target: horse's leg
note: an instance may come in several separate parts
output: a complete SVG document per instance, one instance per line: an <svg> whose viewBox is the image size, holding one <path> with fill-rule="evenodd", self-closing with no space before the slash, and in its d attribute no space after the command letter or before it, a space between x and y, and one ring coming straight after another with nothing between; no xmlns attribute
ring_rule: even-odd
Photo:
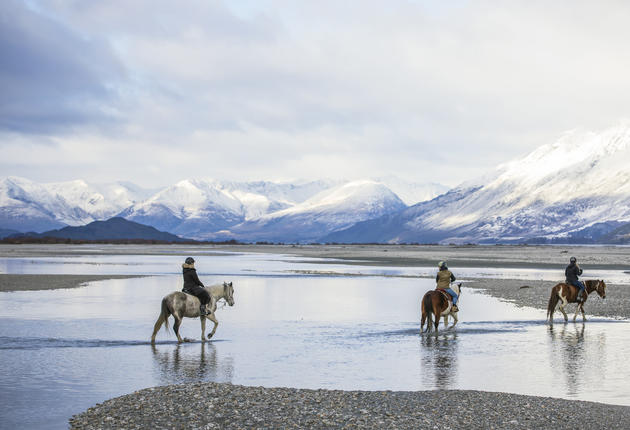
<svg viewBox="0 0 630 430"><path fill-rule="evenodd" d="M435 318L435 319L434 325L436 337L438 334L438 327L440 322L440 318L441 312L438 308L438 304L434 299L433 304L433 314Z"/></svg>
<svg viewBox="0 0 630 430"><path fill-rule="evenodd" d="M448 314L447 314L443 316L444 321L444 325L445 329L448 329Z"/></svg>
<svg viewBox="0 0 630 430"><path fill-rule="evenodd" d="M173 327L173 328L178 340L178 344L184 342L179 333L179 328L182 322L182 317L180 316L176 313L174 313L173 316L175 321Z"/></svg>
<svg viewBox="0 0 630 430"><path fill-rule="evenodd" d="M205 336L206 322L206 318L202 316L200 319L201 321L201 341L204 342L205 342Z"/></svg>
<svg viewBox="0 0 630 430"><path fill-rule="evenodd" d="M433 324L433 320L431 312L427 313L427 327L426 332L430 333L432 330Z"/></svg>
<svg viewBox="0 0 630 430"><path fill-rule="evenodd" d="M578 303L577 307L576 308L575 313L573 318L573 322L575 322L578 314L580 311L581 307L581 303Z"/></svg>
<svg viewBox="0 0 630 430"><path fill-rule="evenodd" d="M218 322L214 313L210 314L205 317L209 319L214 323L214 326L212 330L208 335L207 337L208 339L212 338L215 333L219 323Z"/></svg>
<svg viewBox="0 0 630 430"><path fill-rule="evenodd" d="M568 322L568 317L564 309L564 308L568 303L568 301L562 296L560 296L561 301L559 305L559 309L562 313L564 317L565 322Z"/></svg>
<svg viewBox="0 0 630 430"><path fill-rule="evenodd" d="M582 314L583 320L585 322L587 320L585 316L584 305L583 307L584 303L583 301L580 305L580 309Z"/></svg>
<svg viewBox="0 0 630 430"><path fill-rule="evenodd" d="M450 326L451 330L458 322L457 312L451 314L454 320L454 321L451 327Z"/></svg>

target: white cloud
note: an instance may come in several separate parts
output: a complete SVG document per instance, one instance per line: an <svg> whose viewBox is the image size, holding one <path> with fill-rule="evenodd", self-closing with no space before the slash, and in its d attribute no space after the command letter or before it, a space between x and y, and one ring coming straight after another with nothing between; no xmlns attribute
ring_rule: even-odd
<svg viewBox="0 0 630 430"><path fill-rule="evenodd" d="M45 135L54 142L66 174L92 179L91 161L77 156L77 148L89 144L103 166L111 166L111 179L128 179L146 186L161 185L205 171L205 176L230 179L264 179L280 177L370 177L396 174L411 180L440 182L454 185L555 138L563 130L580 126L599 128L614 124L619 118L628 117L630 57L625 45L630 38L630 29L624 21L630 6L623 2L387 2L291 2L122 1L96 2L60 1L30 2L70 34L108 45L106 64L120 63L125 73L106 74L108 86L118 95L106 106L118 122L94 125L83 121ZM0 163L6 173L34 177L36 163L15 156ZM22 137L34 145L40 137Z"/></svg>

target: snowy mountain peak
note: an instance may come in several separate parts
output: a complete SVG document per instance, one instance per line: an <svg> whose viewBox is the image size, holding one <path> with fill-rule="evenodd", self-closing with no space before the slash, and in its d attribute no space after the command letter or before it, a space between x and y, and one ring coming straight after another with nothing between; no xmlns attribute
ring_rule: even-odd
<svg viewBox="0 0 630 430"><path fill-rule="evenodd" d="M630 220L630 123L624 123L599 132L573 131L566 133L554 142L541 146L526 156L504 164L482 178L463 184L431 201L418 204L383 222L388 231L380 231L376 225L357 226L338 236L331 236L329 240L359 241L356 235L361 235L365 241L442 241L446 242L485 241L516 241L537 238L553 240L564 237L581 237L586 234L604 234Z"/></svg>

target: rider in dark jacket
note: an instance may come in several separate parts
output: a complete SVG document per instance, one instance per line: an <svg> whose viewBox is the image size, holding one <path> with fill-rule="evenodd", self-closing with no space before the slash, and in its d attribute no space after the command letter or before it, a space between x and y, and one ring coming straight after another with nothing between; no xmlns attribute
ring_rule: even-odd
<svg viewBox="0 0 630 430"><path fill-rule="evenodd" d="M566 267L565 271L566 283L578 287L579 291L577 298L578 301L581 301L585 287L583 283L578 280L578 276L582 275L583 272L581 268L577 265L577 261L575 257L570 257L570 264Z"/></svg>
<svg viewBox="0 0 630 430"><path fill-rule="evenodd" d="M194 266L195 260L191 257L187 257L183 266L183 275L184 283L182 291L195 296L200 300L200 316L207 315L206 306L211 301L210 296L203 284L199 279Z"/></svg>

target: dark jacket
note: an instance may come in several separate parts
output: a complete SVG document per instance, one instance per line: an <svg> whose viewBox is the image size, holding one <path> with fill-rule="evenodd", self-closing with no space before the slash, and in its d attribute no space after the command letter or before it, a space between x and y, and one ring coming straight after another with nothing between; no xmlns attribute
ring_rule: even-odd
<svg viewBox="0 0 630 430"><path fill-rule="evenodd" d="M194 291L199 287L204 287L203 283L199 279L195 268L190 265L183 264L183 276L184 280L183 291L186 292L190 291L190 292Z"/></svg>
<svg viewBox="0 0 630 430"><path fill-rule="evenodd" d="M566 267L565 272L566 281L567 283L571 283L575 281L578 281L578 276L582 275L582 270L577 264L573 263L571 263Z"/></svg>
<svg viewBox="0 0 630 430"><path fill-rule="evenodd" d="M437 288L440 289L445 289L450 288L450 283L456 280L455 276L447 269L442 269L438 271L436 276Z"/></svg>

